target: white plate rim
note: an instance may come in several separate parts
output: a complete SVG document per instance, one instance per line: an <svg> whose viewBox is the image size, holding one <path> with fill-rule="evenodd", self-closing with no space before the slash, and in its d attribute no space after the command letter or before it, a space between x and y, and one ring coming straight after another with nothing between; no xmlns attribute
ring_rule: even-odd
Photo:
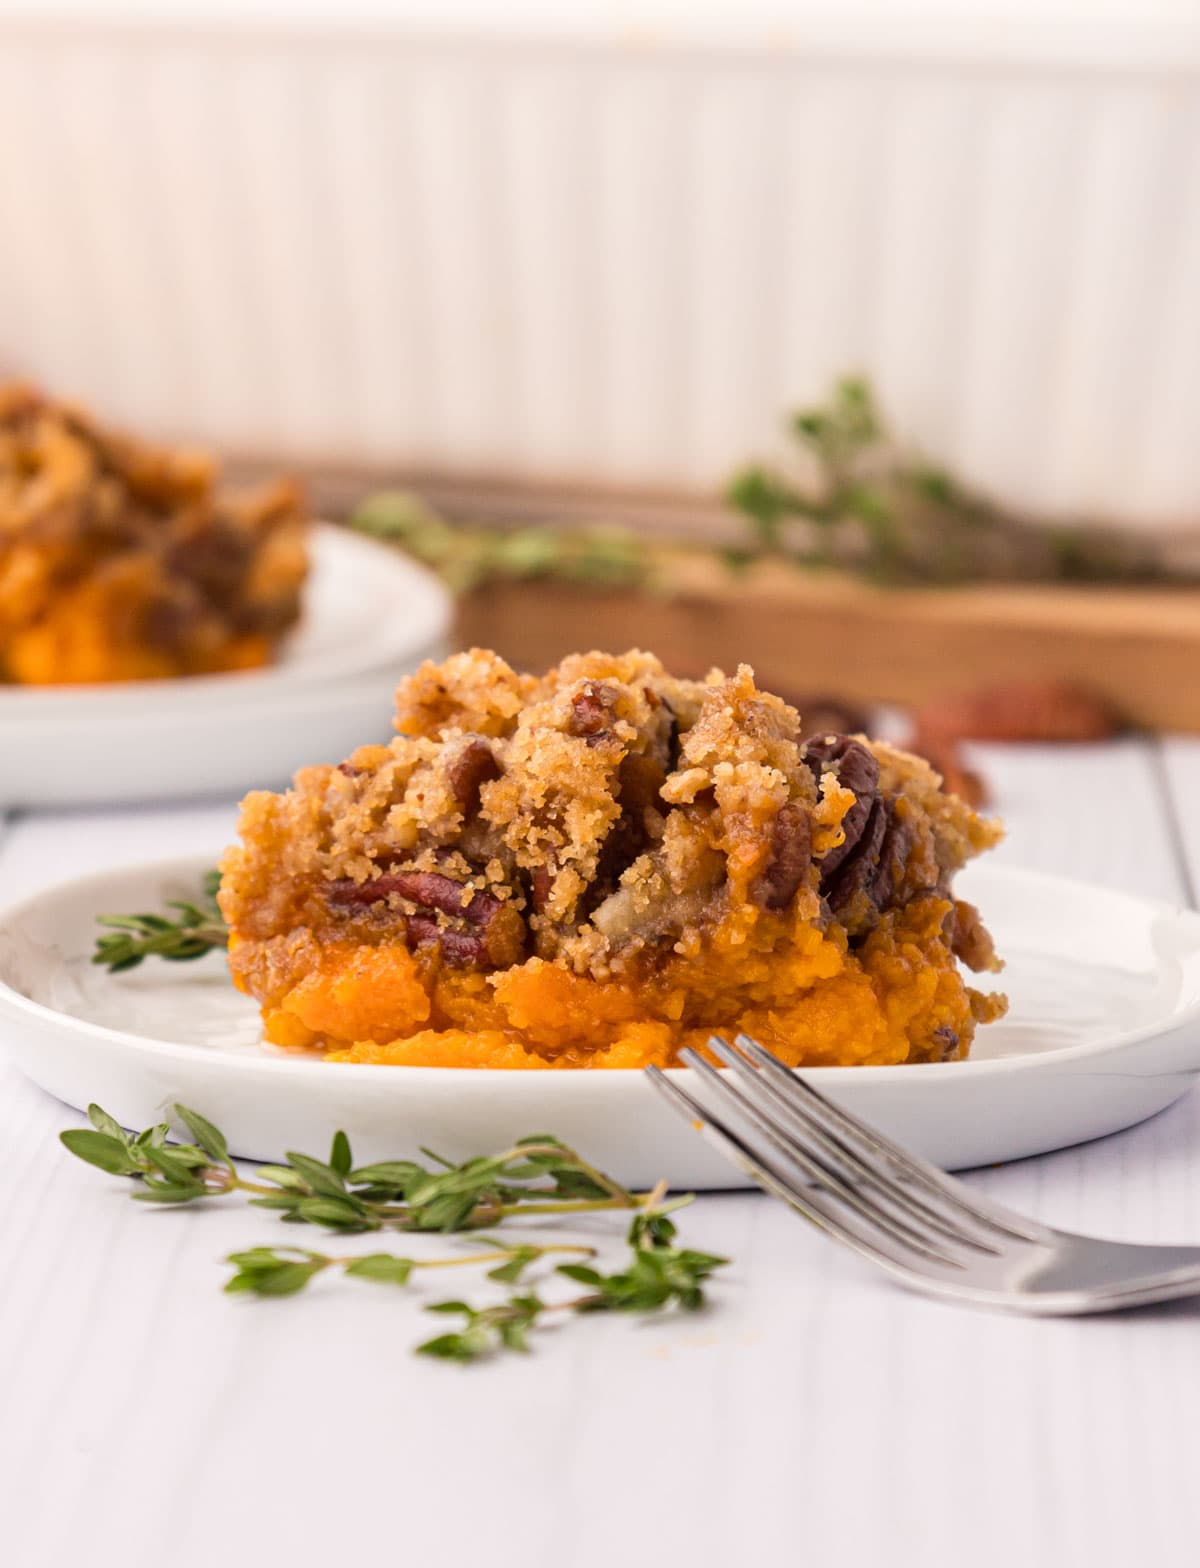
<svg viewBox="0 0 1200 1568"><path fill-rule="evenodd" d="M1156 1019L1080 1044L1004 1057L941 1063L806 1067L798 1070L815 1076L829 1089L864 1077L892 1086L950 1082L1044 1071L1047 1067L1095 1060L1200 1022L1199 997L1165 1020ZM452 1084L527 1080L529 1075L517 1069L501 1069L323 1062L265 1051L258 1057L219 1054L222 1070L310 1080L313 1071L360 1085L365 1081ZM125 1031L65 1013L29 998L0 978L0 1010L71 1031L130 1053L159 1061L214 1062L213 1052L205 1047ZM95 890L118 876L144 876L172 880L199 879L215 858L190 855L120 864L48 885L0 910L0 935L20 925L44 900ZM1076 879L1018 867L990 866L977 868L976 875L1048 891L1068 889L1078 895L1098 895L1136 907L1141 916L1166 918L1192 926L1200 949L1200 912L1165 901L1152 899ZM643 1077L642 1068L538 1072L539 1091L566 1094L580 1076L616 1084ZM667 1070L685 1076L688 1068Z"/></svg>

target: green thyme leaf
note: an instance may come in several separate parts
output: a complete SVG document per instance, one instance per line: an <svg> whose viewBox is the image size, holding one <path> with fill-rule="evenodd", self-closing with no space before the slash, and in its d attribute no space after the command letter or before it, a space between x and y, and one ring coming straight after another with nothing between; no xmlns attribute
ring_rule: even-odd
<svg viewBox="0 0 1200 1568"><path fill-rule="evenodd" d="M254 1247L228 1256L227 1261L234 1263L240 1270L252 1270L260 1268L273 1268L286 1259L279 1249L268 1247Z"/></svg>
<svg viewBox="0 0 1200 1568"><path fill-rule="evenodd" d="M88 1118L94 1128L119 1140L123 1145L127 1145L126 1133L117 1120L97 1104L93 1103L88 1106L87 1111Z"/></svg>
<svg viewBox="0 0 1200 1568"><path fill-rule="evenodd" d="M178 1158L164 1147L155 1147L146 1151L146 1158L152 1167L173 1183L189 1183L191 1175L191 1168L186 1158Z"/></svg>
<svg viewBox="0 0 1200 1568"><path fill-rule="evenodd" d="M208 1196L203 1184L182 1182L162 1182L151 1176L147 1176L141 1189L132 1195L136 1201L170 1204L180 1204L189 1203Z"/></svg>
<svg viewBox="0 0 1200 1568"><path fill-rule="evenodd" d="M345 1131L339 1130L334 1134L329 1161L330 1168L343 1178L347 1177L352 1169L353 1163L351 1147Z"/></svg>
<svg viewBox="0 0 1200 1568"><path fill-rule="evenodd" d="M139 1168L137 1162L132 1158L124 1141L111 1134L90 1129L71 1129L60 1133L60 1141L75 1156L96 1167L112 1174L134 1174Z"/></svg>
<svg viewBox="0 0 1200 1568"><path fill-rule="evenodd" d="M472 1190L457 1194L452 1193L439 1196L430 1201L410 1207L412 1229L433 1232L454 1232L468 1227L468 1223L477 1208L477 1193Z"/></svg>
<svg viewBox="0 0 1200 1568"><path fill-rule="evenodd" d="M174 1108L176 1114L186 1126L200 1148L214 1161L221 1164L229 1164L229 1153L226 1141L222 1133L211 1123L197 1113L179 1103Z"/></svg>
<svg viewBox="0 0 1200 1568"><path fill-rule="evenodd" d="M431 1357L468 1363L486 1353L491 1347L488 1335L481 1331L470 1329L460 1333L455 1333L438 1336L417 1346L416 1353Z"/></svg>
<svg viewBox="0 0 1200 1568"><path fill-rule="evenodd" d="M299 1172L289 1167L273 1165L266 1165L257 1168L255 1174L257 1179L268 1182L291 1191L302 1193L308 1192L308 1184Z"/></svg>
<svg viewBox="0 0 1200 1568"><path fill-rule="evenodd" d="M263 1296L283 1296L297 1293L305 1287L314 1275L327 1266L321 1262L291 1262L281 1264L271 1269L259 1269L234 1275L224 1287L227 1292L247 1291Z"/></svg>
<svg viewBox="0 0 1200 1568"><path fill-rule="evenodd" d="M346 1192L346 1183L342 1176L329 1165L305 1155L289 1151L287 1157L290 1165L303 1179L315 1194L337 1198L344 1196Z"/></svg>
<svg viewBox="0 0 1200 1568"><path fill-rule="evenodd" d="M407 1283L415 1265L412 1259L381 1253L365 1255L346 1265L345 1272L349 1275L400 1285Z"/></svg>
<svg viewBox="0 0 1200 1568"><path fill-rule="evenodd" d="M358 1168L346 1173L348 1181L353 1185L390 1187L402 1192L410 1181L425 1174L421 1166L411 1161L389 1161Z"/></svg>
<svg viewBox="0 0 1200 1568"><path fill-rule="evenodd" d="M519 1320L503 1320L497 1324L497 1330L501 1341L505 1348L521 1353L525 1353L529 1350L527 1335L529 1325Z"/></svg>
<svg viewBox="0 0 1200 1568"><path fill-rule="evenodd" d="M564 1264L557 1267L557 1272L577 1282L594 1287L602 1284L604 1276L594 1268L583 1265L573 1264Z"/></svg>
<svg viewBox="0 0 1200 1568"><path fill-rule="evenodd" d="M487 1277L500 1283L516 1283L528 1267L541 1256L541 1249L533 1246L526 1246L512 1249L506 1261L498 1266L487 1271Z"/></svg>
<svg viewBox="0 0 1200 1568"><path fill-rule="evenodd" d="M668 1248L676 1235L676 1228L673 1222L661 1212L651 1212L637 1215L631 1223L628 1235L629 1244L635 1248Z"/></svg>
<svg viewBox="0 0 1200 1568"><path fill-rule="evenodd" d="M300 1199L294 1211L298 1217L308 1222L340 1230L359 1231L378 1227L376 1222L370 1218L363 1207L346 1198L313 1197Z"/></svg>
<svg viewBox="0 0 1200 1568"><path fill-rule="evenodd" d="M313 1276L332 1265L336 1260L321 1254L298 1249L276 1249L260 1247L229 1255L227 1261L235 1265L237 1271L224 1288L231 1293L248 1292L268 1296L291 1295L304 1288Z"/></svg>

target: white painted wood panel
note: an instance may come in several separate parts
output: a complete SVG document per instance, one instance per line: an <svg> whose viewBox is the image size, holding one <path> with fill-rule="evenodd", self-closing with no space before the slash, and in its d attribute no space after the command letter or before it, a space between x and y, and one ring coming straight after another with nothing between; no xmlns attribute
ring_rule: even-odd
<svg viewBox="0 0 1200 1568"><path fill-rule="evenodd" d="M6 366L93 402L132 427L276 454L674 489L715 488L752 453L781 454L784 411L824 396L831 376L863 370L911 439L986 491L1036 513L1107 516L1168 530L1200 505L1200 453L1191 431L1200 383L1200 67L1200 28L1183 0L1170 24L1079 6L1074 26L1000 4L956 28L944 4L858 6L779 6L781 21L696 25L693 6L593 5L591 24L516 21L492 0L497 30L414 23L409 5L373 5L374 22L330 6L304 26L287 7L238 6L249 26L192 3L190 24L171 26L178 5L69 4L70 24L10 3L0 13L0 325ZM720 47L726 24L745 47Z"/></svg>

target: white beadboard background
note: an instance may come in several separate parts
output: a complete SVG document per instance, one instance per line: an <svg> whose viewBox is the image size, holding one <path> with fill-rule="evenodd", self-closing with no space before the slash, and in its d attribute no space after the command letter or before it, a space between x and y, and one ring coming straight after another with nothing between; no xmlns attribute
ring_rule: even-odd
<svg viewBox="0 0 1200 1568"><path fill-rule="evenodd" d="M140 7L119 26L101 5L65 21L62 6L0 13L0 371L30 374L146 429L277 455L635 486L710 488L749 453L778 454L780 415L849 368L868 372L909 436L1002 498L1057 514L1086 513L1172 529L1200 514L1200 16L1156 0L1157 29L1134 30L1135 10L1072 8L1076 27L1039 53L1033 6L1007 35L994 5L974 47L959 4L956 28L905 30L878 4L861 28L810 25L822 7L776 8L743 48L667 24L684 8L609 7L611 26L438 27L435 7L350 6L344 24L311 3L289 24L274 5L238 19L237 8Z"/></svg>
<svg viewBox="0 0 1200 1568"><path fill-rule="evenodd" d="M735 1258L710 1315L642 1324L589 1320L547 1335L531 1357L463 1371L414 1359L408 1348L435 1325L418 1307L446 1291L418 1283L408 1292L324 1279L300 1300L254 1303L221 1296L221 1255L240 1246L286 1241L273 1217L238 1207L164 1214L130 1202L119 1184L68 1159L54 1135L81 1118L0 1067L0 1561L15 1568L212 1568L212 1564L421 1564L433 1568L683 1568L792 1568L1192 1568L1200 1539L1200 1487L1196 1485L1200 1309L1193 1303L1108 1319L1039 1321L961 1310L902 1294L761 1195L706 1195L680 1220L689 1242ZM1010 828L1003 858L1179 902L1195 899L1200 840L1180 838L1200 788L1200 741L1132 741L1076 748L982 747L979 755ZM1143 1126L1105 1141L970 1176L982 1190L1053 1223L1134 1239L1200 1239L1200 1099L1194 1094ZM0 818L0 892L7 901L66 876L165 852L211 852L233 832L233 802ZM437 1256L443 1243L412 1238L411 1249ZM346 1240L345 1251L375 1249L365 1236Z"/></svg>

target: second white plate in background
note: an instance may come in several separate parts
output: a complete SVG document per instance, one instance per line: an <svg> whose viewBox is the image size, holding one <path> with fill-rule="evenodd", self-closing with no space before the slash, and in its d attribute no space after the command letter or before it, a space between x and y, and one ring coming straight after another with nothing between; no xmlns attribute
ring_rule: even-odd
<svg viewBox="0 0 1200 1568"><path fill-rule="evenodd" d="M50 688L0 687L0 805L52 806L171 799L281 785L301 764L340 760L357 745L389 737L396 680L426 657L441 658L451 611L449 596L437 578L392 548L325 524L314 530L303 618L275 664L261 670L175 680Z"/></svg>

